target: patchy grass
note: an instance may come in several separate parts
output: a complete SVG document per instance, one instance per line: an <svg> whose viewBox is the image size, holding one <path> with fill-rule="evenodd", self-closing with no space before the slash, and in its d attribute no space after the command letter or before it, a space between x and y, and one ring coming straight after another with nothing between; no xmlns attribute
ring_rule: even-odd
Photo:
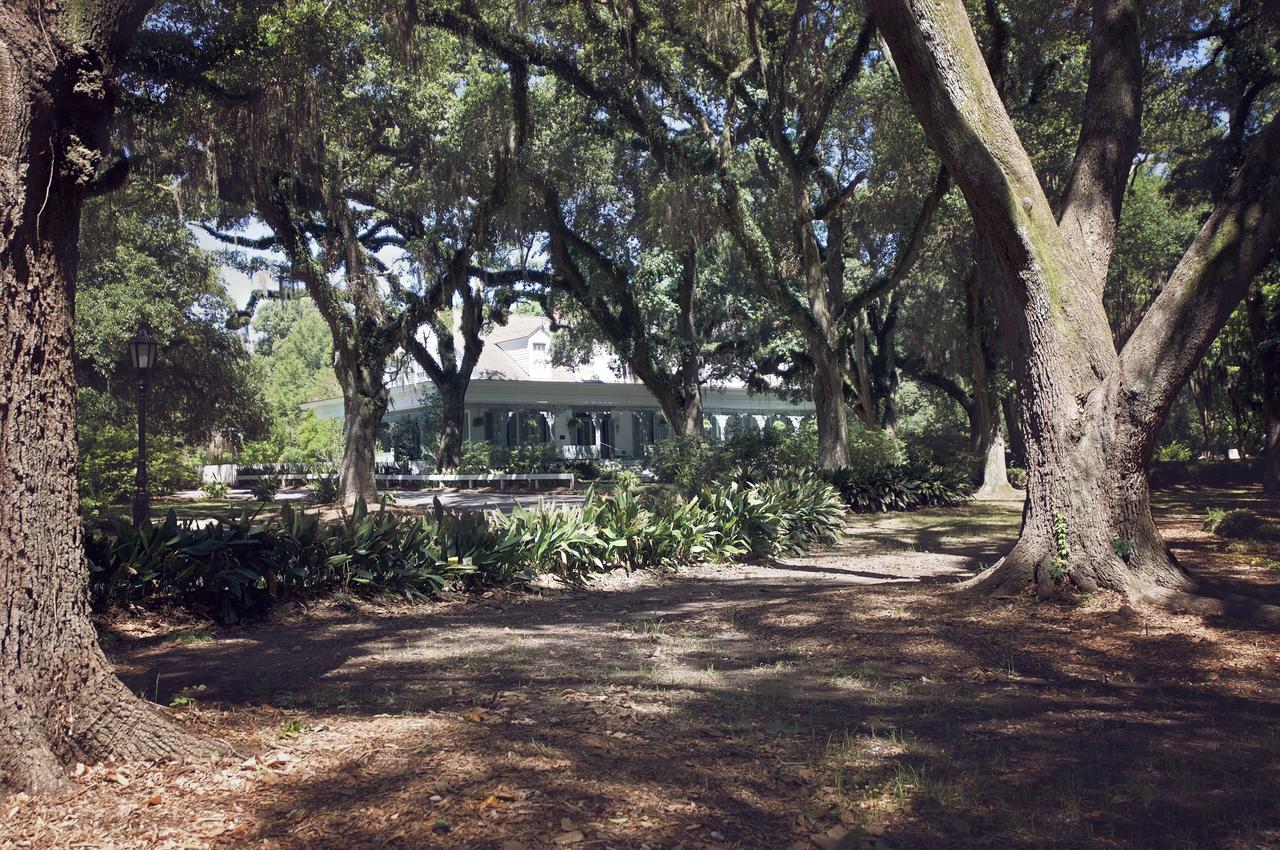
<svg viewBox="0 0 1280 850"><path fill-rule="evenodd" d="M214 642L218 639L215 634L207 630L196 630L182 633L173 638L173 642L179 645L188 645L210 643Z"/></svg>

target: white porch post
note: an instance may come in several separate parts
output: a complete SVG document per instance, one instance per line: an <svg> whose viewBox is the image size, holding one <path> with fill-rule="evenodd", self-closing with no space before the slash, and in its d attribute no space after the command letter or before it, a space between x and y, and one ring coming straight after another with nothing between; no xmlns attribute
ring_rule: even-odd
<svg viewBox="0 0 1280 850"><path fill-rule="evenodd" d="M634 433L635 417L633 411L627 411L619 414L615 448L620 448L619 454L624 453L629 457L635 454L635 444Z"/></svg>
<svg viewBox="0 0 1280 850"><path fill-rule="evenodd" d="M600 459L603 453L602 448L604 441L602 430L603 413L597 411L593 411L589 413L593 427L595 458Z"/></svg>
<svg viewBox="0 0 1280 850"><path fill-rule="evenodd" d="M723 441L728 437L727 429L730 416L725 414L716 414L711 417L715 425L715 435L719 440Z"/></svg>
<svg viewBox="0 0 1280 850"><path fill-rule="evenodd" d="M787 417L792 427L792 431L796 433L800 432L801 425L803 421L803 417L798 415L790 415Z"/></svg>

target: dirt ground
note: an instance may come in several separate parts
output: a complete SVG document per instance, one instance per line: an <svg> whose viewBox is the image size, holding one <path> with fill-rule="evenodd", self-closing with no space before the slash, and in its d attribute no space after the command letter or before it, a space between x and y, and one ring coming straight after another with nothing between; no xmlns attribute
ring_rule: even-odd
<svg viewBox="0 0 1280 850"><path fill-rule="evenodd" d="M124 681L194 729L225 742L235 753L211 761L77 767L71 791L53 800L11 795L0 801L0 848L668 848L1159 847L1280 848L1280 637L1246 617L1209 618L1130 608L1103 594L1074 605L976 602L956 595L952 583L994 562L1016 533L1019 506L986 502L956 509L852 519L848 536L830 550L773 564L706 568L665 576L612 574L587 591L484 595L413 607L348 600L283 611L269 622L232 630L140 614L115 621L103 640ZM1280 507L1253 493L1175 491L1162 496L1159 519L1180 560L1223 592L1280 602L1280 545L1228 543L1198 530L1206 505L1248 506L1280 521Z"/></svg>

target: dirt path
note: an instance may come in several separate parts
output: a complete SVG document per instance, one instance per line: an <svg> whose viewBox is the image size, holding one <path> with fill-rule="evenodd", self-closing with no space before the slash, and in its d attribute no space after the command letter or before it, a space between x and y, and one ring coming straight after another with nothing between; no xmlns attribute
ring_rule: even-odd
<svg viewBox="0 0 1280 850"><path fill-rule="evenodd" d="M1275 788L1280 777L1280 642L1273 633L1124 608L1103 597L1079 607L969 604L948 591L947 584L992 562L1016 531L1017 506L982 504L958 510L872 518L830 551L777 564L698 569L677 576L611 575L589 592L488 596L417 608L332 604L255 627L126 640L110 648L126 681L194 726L235 746L240 754L211 764L91 767L57 806L10 797L3 804L12 837L0 847L529 848L1129 847L1280 846ZM1192 565L1254 580L1256 553L1226 553L1195 530L1192 508L1171 505L1161 521Z"/></svg>

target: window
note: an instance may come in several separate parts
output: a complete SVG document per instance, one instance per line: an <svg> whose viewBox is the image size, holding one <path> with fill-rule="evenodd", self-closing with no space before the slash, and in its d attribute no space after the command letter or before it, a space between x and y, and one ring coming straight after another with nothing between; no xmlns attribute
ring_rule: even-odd
<svg viewBox="0 0 1280 850"><path fill-rule="evenodd" d="M541 353L546 351L546 343L533 343L532 348L535 353Z"/></svg>

